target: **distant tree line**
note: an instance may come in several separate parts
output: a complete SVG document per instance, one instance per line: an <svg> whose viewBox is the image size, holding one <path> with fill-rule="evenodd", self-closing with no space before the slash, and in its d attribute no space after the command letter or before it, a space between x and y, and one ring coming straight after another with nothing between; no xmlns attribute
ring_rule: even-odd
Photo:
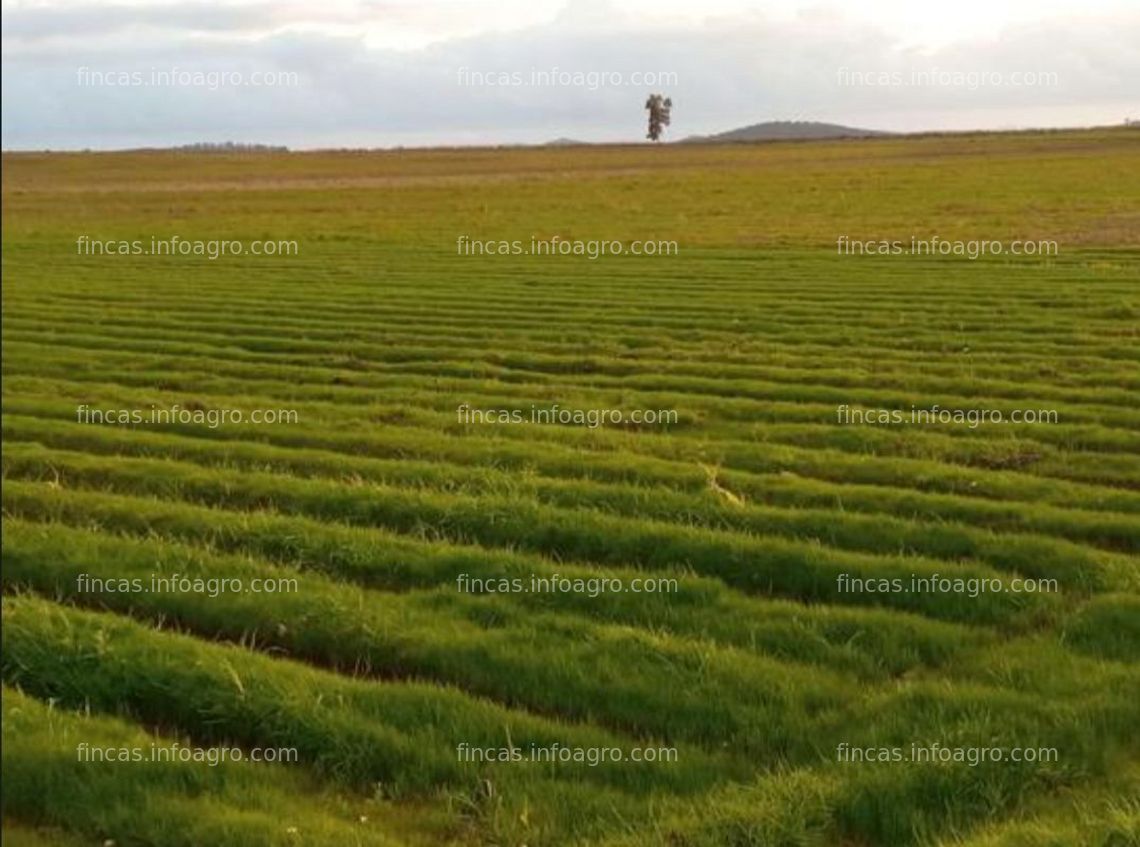
<svg viewBox="0 0 1140 847"><path fill-rule="evenodd" d="M178 146L172 149L187 152L199 152L240 153L255 152L259 153L270 152L288 152L288 147L284 146L233 142L229 141L226 142L200 142Z"/></svg>

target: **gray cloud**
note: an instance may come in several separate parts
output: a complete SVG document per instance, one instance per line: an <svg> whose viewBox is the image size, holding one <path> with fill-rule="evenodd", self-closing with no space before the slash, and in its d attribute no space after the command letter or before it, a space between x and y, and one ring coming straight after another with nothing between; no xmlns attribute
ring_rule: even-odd
<svg viewBox="0 0 1140 847"><path fill-rule="evenodd" d="M194 38L177 31L176 23L198 6L167 7L159 18L173 29L160 39L96 38L80 49L63 51L48 45L5 52L3 88L3 143L6 148L142 146L229 139L301 146L537 142L560 136L597 140L639 140L643 133L641 107L650 85L612 85L613 76L653 71L673 75L673 83L658 86L675 99L673 137L710 132L768 119L830 120L897 130L1120 121L1135 98L1134 81L1140 77L1140 14L1124 21L1063 21L1013 29L986 43L961 44L926 52L903 48L885 34L822 15L776 24L750 17L685 28L598 29L588 9L578 8L572 26L564 19L524 30L451 40L413 51L369 49L362 38L289 30L242 42L201 32L267 27L275 18L262 7L240 7L193 19ZM164 85L117 87L81 84L80 67L91 73L169 71L251 75L268 72L296 74L297 85L282 87ZM607 73L605 85L471 85L479 73L531 75L557 68L560 74ZM858 74L907 81L913 71L935 77L922 84L858 85ZM1011 74L1028 71L1049 75L1045 86L1009 85ZM90 10L79 9L68 25L52 31L77 33Z"/></svg>

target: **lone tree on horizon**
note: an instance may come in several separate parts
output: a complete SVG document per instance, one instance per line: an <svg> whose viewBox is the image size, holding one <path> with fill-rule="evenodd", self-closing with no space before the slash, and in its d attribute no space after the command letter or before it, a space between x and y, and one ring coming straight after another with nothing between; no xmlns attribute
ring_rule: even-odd
<svg viewBox="0 0 1140 847"><path fill-rule="evenodd" d="M660 94L650 94L645 106L649 113L647 138L655 142L659 141L663 128L670 125L672 101Z"/></svg>

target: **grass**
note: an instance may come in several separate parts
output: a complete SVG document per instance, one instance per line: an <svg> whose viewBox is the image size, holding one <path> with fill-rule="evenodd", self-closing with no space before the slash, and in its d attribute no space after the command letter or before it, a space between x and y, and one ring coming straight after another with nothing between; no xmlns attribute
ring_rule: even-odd
<svg viewBox="0 0 1140 847"><path fill-rule="evenodd" d="M1123 129L788 144L279 154L4 154L3 829L5 843L476 845L927 845L941 847L1135 843L1140 696L1140 251L1140 135ZM462 257L459 238L676 239L681 255L666 258ZM77 255L77 237L143 239L175 235L207 239L297 239L299 256L219 258ZM1056 239L1059 256L978 259L838 256L840 235L856 239ZM599 426L470 423L456 414L460 407L676 410L673 423ZM78 745L140 748L172 743L199 748L295 748L294 764L80 761ZM1056 410L1056 423L842 425L838 408ZM294 410L296 423L83 423L79 406L99 409ZM839 579L932 576L1056 581L1043 592L852 592ZM929 746L1056 751L1046 762L841 761L842 746L892 750ZM675 579L671 592L464 592L461 576L486 579ZM206 579L294 579L294 590L270 593L87 590L85 582L176 575ZM543 747L622 750L624 762L467 761L459 745L522 751ZM633 750L672 748L676 761L632 762Z"/></svg>

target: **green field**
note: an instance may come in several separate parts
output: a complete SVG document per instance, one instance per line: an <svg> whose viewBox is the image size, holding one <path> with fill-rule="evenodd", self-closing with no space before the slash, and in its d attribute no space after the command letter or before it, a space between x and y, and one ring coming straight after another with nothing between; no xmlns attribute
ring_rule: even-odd
<svg viewBox="0 0 1140 847"><path fill-rule="evenodd" d="M17 845L770 845L1140 845L1140 131L1123 129L802 143L256 154L5 154L3 162L3 810L5 843ZM294 240L296 256L93 255L76 248L82 239ZM1050 255L842 255L842 238L1055 241ZM461 255L458 241L673 240L676 256ZM242 762L85 760L90 747L140 750L175 743L194 749L239 748ZM1003 422L846 423L848 411L930 409L1002 412ZM287 591L138 590L170 576L288 586ZM99 424L89 412L177 407L183 418ZM620 410L603 425L529 420L555 404L562 410ZM558 578L567 590L472 591L469 587ZM929 589L850 590L851 580L910 582L925 577ZM252 762L252 750L295 750L294 763ZM250 421L255 409L293 415L273 425ZM670 413L663 423L628 420L636 409ZM916 747L954 752L951 758L915 761ZM210 423L221 410L242 410L243 422ZM662 591L612 590L651 579ZM536 748L574 751L537 762Z"/></svg>

